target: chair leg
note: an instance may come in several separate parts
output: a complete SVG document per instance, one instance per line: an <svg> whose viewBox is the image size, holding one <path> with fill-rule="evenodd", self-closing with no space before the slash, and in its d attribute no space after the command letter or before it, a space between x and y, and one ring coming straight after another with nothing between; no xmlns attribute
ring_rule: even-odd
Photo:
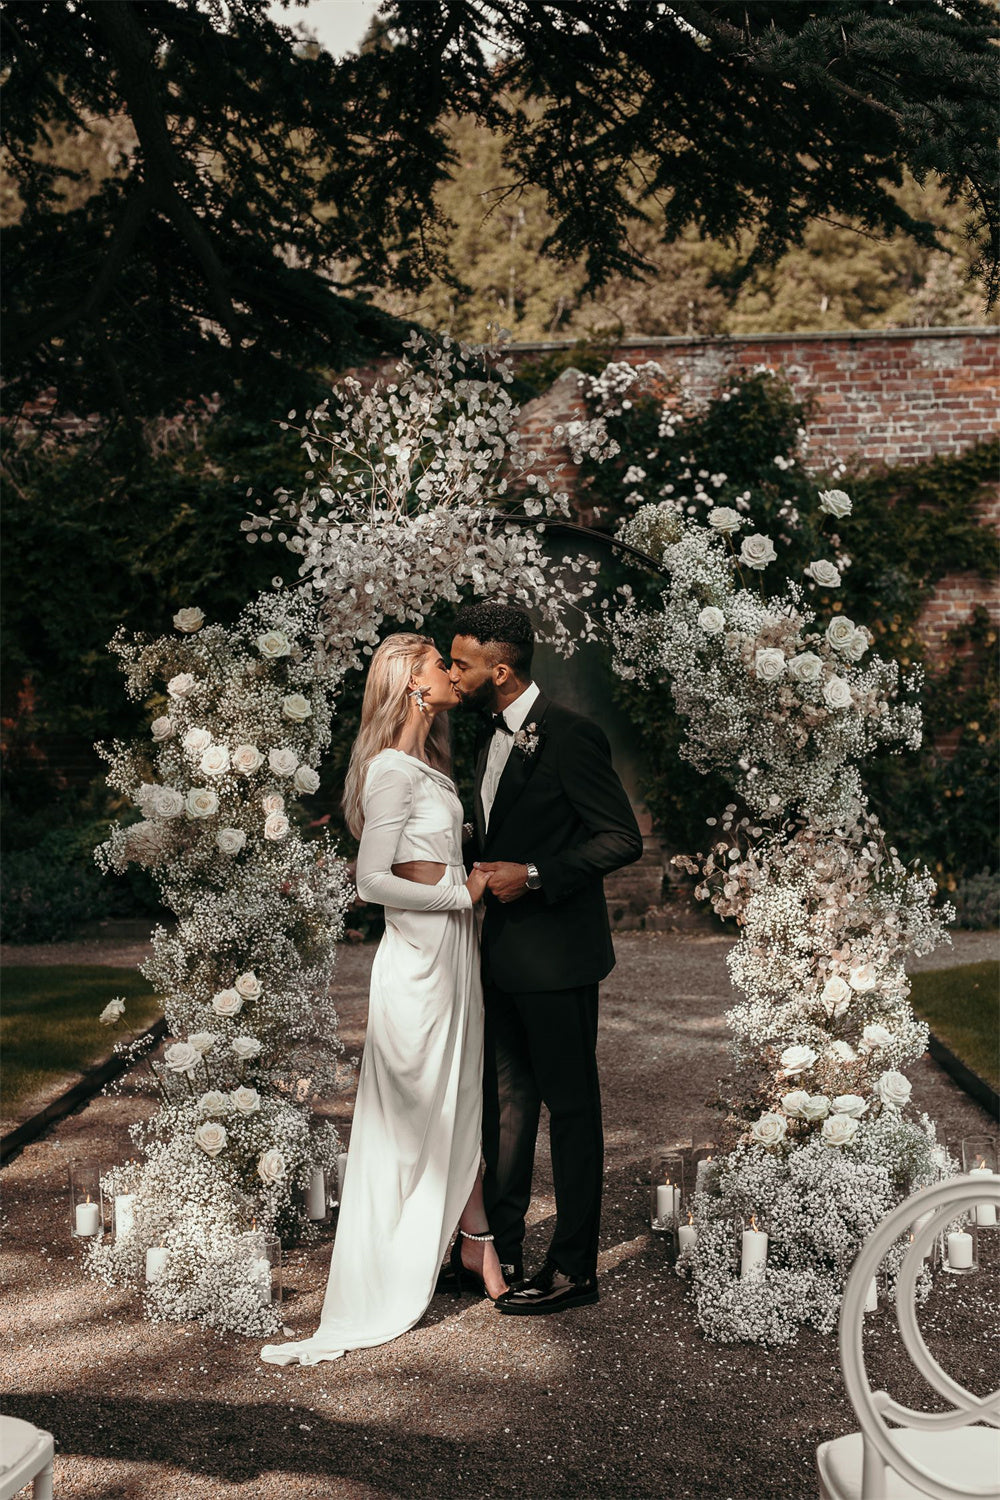
<svg viewBox="0 0 1000 1500"><path fill-rule="evenodd" d="M51 1458L46 1465L34 1478L32 1489L32 1500L53 1500L53 1462Z"/></svg>
<svg viewBox="0 0 1000 1500"><path fill-rule="evenodd" d="M863 1456L861 1500L879 1500L885 1493L887 1482L887 1467L877 1450L863 1436Z"/></svg>

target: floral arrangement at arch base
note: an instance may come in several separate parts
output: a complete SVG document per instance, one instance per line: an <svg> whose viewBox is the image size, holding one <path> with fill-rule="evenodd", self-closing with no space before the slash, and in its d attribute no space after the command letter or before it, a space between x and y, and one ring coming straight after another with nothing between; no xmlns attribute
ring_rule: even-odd
<svg viewBox="0 0 1000 1500"><path fill-rule="evenodd" d="M657 609L641 609L628 593L611 622L619 671L649 684L668 683L685 728L682 753L698 770L726 775L738 797L715 823L718 840L706 855L676 861L700 879L695 893L741 927L728 967L742 997L729 1013L735 1068L722 1150L692 1199L697 1238L678 1258L678 1272L691 1275L700 1327L715 1340L785 1343L807 1322L823 1332L834 1327L847 1274L864 1239L897 1203L949 1167L930 1120L910 1110L910 1083L899 1069L925 1052L928 1032L908 1004L904 955L929 952L945 935L953 910L933 907L936 885L926 870L905 867L869 809L863 789L862 763L876 748L916 748L921 738L918 673L901 680L899 664L871 655L872 633L831 608L845 563L838 534L830 535L830 553L769 594L763 580L779 559L772 538L753 531L747 514L718 504L696 521L673 503L645 505L619 529L622 539L658 560L669 580ZM739 1226L752 1218L770 1235L766 1270L743 1281L739 1273ZM819 494L819 510L836 525L850 516L851 498L834 489ZM884 1266L891 1280L907 1247L901 1243Z"/></svg>
<svg viewBox="0 0 1000 1500"><path fill-rule="evenodd" d="M336 1016L328 994L351 888L346 868L326 838L304 840L292 815L295 803L316 791L341 671L316 649L316 610L300 595L284 591L255 600L232 629L204 622L200 609L181 609L174 621L177 634L149 641L114 640L131 696L154 704L148 742L105 747L110 783L138 807L142 820L115 828L95 856L106 871L120 871L132 860L149 868L177 925L154 932L153 955L141 970L163 1000L170 1038L161 1063L150 1064L159 1108L130 1129L137 1158L109 1173L108 1195L132 1194L129 1232L90 1245L89 1268L110 1283L141 1287L149 1316L201 1322L250 1335L270 1334L281 1325L281 1310L261 1293L259 1241L248 1230L308 1237L302 1194L313 1167L332 1167L341 1146L333 1125L314 1119L315 1100L345 1086ZM168 1251L161 1275L146 1283L146 1251L156 1245ZM115 999L100 1017L109 1026L123 1022L125 1002ZM135 1042L118 1044L135 1057L140 1049Z"/></svg>

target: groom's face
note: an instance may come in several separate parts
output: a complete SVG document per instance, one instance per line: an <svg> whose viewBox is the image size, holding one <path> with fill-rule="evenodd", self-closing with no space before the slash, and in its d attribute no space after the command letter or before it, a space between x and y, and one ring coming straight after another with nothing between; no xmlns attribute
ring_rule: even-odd
<svg viewBox="0 0 1000 1500"><path fill-rule="evenodd" d="M507 675L510 669L504 664L492 665L485 646L470 636L455 636L452 642L450 676L463 709L485 713L497 711L497 677Z"/></svg>

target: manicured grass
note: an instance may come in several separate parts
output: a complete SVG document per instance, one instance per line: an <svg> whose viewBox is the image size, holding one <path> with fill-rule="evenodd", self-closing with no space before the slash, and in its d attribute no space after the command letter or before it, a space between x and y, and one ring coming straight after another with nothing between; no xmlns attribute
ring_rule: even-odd
<svg viewBox="0 0 1000 1500"><path fill-rule="evenodd" d="M111 997L120 996L126 1000L125 1021L135 1034L145 1030L161 1013L161 1007L146 981L132 970L101 966L5 966L0 973L2 1065L2 1114L8 1119L16 1114L23 1103L45 1087L66 1077L70 1081L83 1070L109 1056L115 1039L127 1035L121 1024L113 1029L98 1024L98 1016Z"/></svg>
<svg viewBox="0 0 1000 1500"><path fill-rule="evenodd" d="M911 1001L918 1015L928 1022L934 1035L982 1079L996 1089L1000 1089L1000 963L992 960L942 970L922 972L912 976Z"/></svg>

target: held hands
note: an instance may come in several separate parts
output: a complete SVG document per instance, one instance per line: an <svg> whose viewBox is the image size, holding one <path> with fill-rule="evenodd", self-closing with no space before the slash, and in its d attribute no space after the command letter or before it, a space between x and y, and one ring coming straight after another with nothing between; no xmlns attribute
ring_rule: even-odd
<svg viewBox="0 0 1000 1500"><path fill-rule="evenodd" d="M467 878L466 887L469 892L473 905L477 904L482 898L489 883L489 876L480 865L475 864Z"/></svg>
<svg viewBox="0 0 1000 1500"><path fill-rule="evenodd" d="M501 903L507 904L523 896L527 889L528 870L527 865L503 861L497 862L479 862L474 867L473 873L485 872L489 889Z"/></svg>

